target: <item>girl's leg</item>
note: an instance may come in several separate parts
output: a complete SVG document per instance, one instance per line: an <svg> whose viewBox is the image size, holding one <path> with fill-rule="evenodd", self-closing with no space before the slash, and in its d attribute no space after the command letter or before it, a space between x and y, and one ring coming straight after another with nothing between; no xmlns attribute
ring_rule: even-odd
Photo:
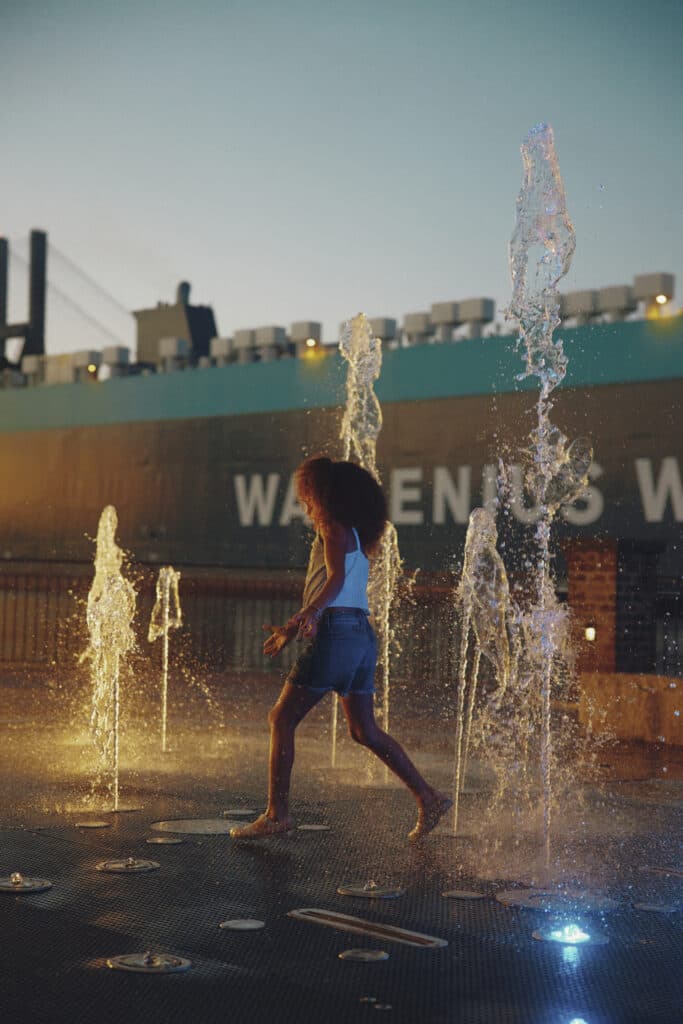
<svg viewBox="0 0 683 1024"><path fill-rule="evenodd" d="M353 694L341 699L352 738L369 749L389 767L408 787L418 803L418 822L410 834L410 839L418 839L433 829L452 802L447 795L436 790L425 780L399 743L378 727L374 717L374 698L372 694Z"/></svg>
<svg viewBox="0 0 683 1024"><path fill-rule="evenodd" d="M306 715L321 699L326 693L317 693L300 686L286 682L280 696L268 715L270 728L269 779L268 806L265 813L266 817L279 821L287 821L289 814L289 797L290 781L295 749L294 736L296 728Z"/></svg>
<svg viewBox="0 0 683 1024"><path fill-rule="evenodd" d="M269 713L270 737L268 805L265 812L254 822L231 829L231 837L239 839L255 839L288 831L294 826L289 814L289 792L291 773L294 757L294 734L297 726L305 716L319 701L324 695L290 683L285 683L279 698Z"/></svg>

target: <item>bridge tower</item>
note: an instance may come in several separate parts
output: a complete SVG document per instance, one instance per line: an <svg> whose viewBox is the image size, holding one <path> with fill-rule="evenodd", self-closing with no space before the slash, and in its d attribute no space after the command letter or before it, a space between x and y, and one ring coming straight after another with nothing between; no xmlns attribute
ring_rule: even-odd
<svg viewBox="0 0 683 1024"><path fill-rule="evenodd" d="M46 271L47 267L47 233L39 230L32 230L30 234L29 297L28 321L12 324L8 323L7 314L9 255L9 246L7 238L0 238L0 370L6 368L20 368L23 355L43 355L45 350ZM16 363L12 363L5 355L5 345L7 338L23 338L23 346Z"/></svg>

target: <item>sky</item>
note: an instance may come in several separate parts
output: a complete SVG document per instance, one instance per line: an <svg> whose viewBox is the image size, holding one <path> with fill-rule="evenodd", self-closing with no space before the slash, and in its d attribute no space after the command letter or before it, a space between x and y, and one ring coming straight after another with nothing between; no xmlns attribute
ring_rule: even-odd
<svg viewBox="0 0 683 1024"><path fill-rule="evenodd" d="M220 335L244 327L321 320L326 341L336 338L339 322L359 312L398 319L438 302L490 295L502 311L510 296L507 251L521 179L520 143L540 120L551 123L578 247L562 291L631 282L639 272L671 271L683 291L683 59L683 7L678 0L572 0L430 0L197 0L192 4L170 0L0 0L0 233L11 241L11 318L25 317L27 235L32 227L49 232L48 352L134 343L134 320L125 312L172 300L179 280L192 282L191 302L213 305Z"/></svg>

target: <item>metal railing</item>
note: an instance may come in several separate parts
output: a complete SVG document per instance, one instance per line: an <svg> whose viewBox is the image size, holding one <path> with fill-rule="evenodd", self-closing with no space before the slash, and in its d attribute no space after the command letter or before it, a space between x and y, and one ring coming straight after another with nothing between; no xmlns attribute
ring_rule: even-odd
<svg viewBox="0 0 683 1024"><path fill-rule="evenodd" d="M262 656L263 624L282 623L300 607L301 574L270 577L232 572L187 570L181 577L180 591L184 625L171 640L175 657L191 668L214 672L280 672L291 664L298 651L294 643L274 662ZM42 566L35 564L0 568L0 665L41 669L72 670L87 645L86 602L92 579L91 565ZM415 588L413 603L401 605L396 623L402 651L391 663L394 681L418 681L425 689L443 692L452 688L456 629L452 586L426 583ZM658 615L653 625L657 640L656 674L683 677L683 603L677 597L658 602ZM147 631L154 599L156 570L139 567L131 571L138 595L134 627L138 640L138 657L156 659L156 648L147 644Z"/></svg>
<svg viewBox="0 0 683 1024"><path fill-rule="evenodd" d="M290 665L298 652L293 643L275 663L262 656L263 624L284 623L300 606L302 579L299 575L267 579L260 576L215 573L197 574L188 572L182 574L180 588L184 627L172 636L175 653L188 665L214 672L229 671L278 672ZM92 576L91 566L56 566L46 569L35 565L8 570L7 566L0 569L0 665L61 668L73 667L87 646L86 603ZM396 678L417 678L437 684L451 676L451 641L454 628L451 596L448 588L420 587L414 603L400 611L396 629L402 641L402 650L391 669ZM153 648L146 643L147 630L154 600L155 570L138 570L135 582L138 598L134 624L140 655L154 657Z"/></svg>

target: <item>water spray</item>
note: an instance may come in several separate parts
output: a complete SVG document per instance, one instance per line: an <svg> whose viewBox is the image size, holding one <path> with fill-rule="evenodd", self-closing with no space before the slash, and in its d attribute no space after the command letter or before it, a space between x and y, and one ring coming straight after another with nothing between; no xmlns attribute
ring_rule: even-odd
<svg viewBox="0 0 683 1024"><path fill-rule="evenodd" d="M346 403L340 431L344 460L354 459L381 483L376 458L377 439L382 428L382 414L380 404L374 390L374 382L380 378L382 360L381 339L374 337L370 323L364 314L360 314L343 324L339 344L340 353L347 362ZM372 562L368 590L368 601L377 625L378 643L378 664L382 669L383 686L381 707L382 725L385 732L389 730L390 700L390 660L392 647L396 644L395 630L391 622L391 612L402 567L396 530L393 524L388 522L381 540L379 548ZM332 714L332 766L336 766L336 748L338 703L335 699ZM389 771L385 766L385 778Z"/></svg>
<svg viewBox="0 0 683 1024"><path fill-rule="evenodd" d="M91 733L100 757L101 771L110 777L109 787L113 800L113 811L119 811L120 670L123 662L136 643L131 625L135 613L136 593L133 586L123 575L121 569L125 553L116 545L117 513L111 505L104 508L99 521L96 546L94 579L87 601L87 622L89 633L89 644L81 659L89 659L93 691L93 702L91 718Z"/></svg>
<svg viewBox="0 0 683 1024"><path fill-rule="evenodd" d="M156 585L156 599L151 615L148 633L148 641L152 642L162 637L162 674L161 687L162 697L161 720L161 751L167 753L168 670L169 640L169 630L179 628L182 624L182 614L179 597L179 587L180 573L171 567L162 567L159 572Z"/></svg>
<svg viewBox="0 0 683 1024"><path fill-rule="evenodd" d="M460 616L460 636L458 670L456 740L452 831L455 836L458 829L459 799L467 768L478 679L482 655L492 664L498 681L498 695L502 697L516 667L515 644L510 641L515 634L508 580L504 563L497 549L497 530L493 511L478 507L471 512L466 538L462 574L456 593L456 606ZM469 670L468 648L473 646L473 654Z"/></svg>
<svg viewBox="0 0 683 1024"><path fill-rule="evenodd" d="M569 637L568 610L557 601L551 565L551 528L558 511L584 494L593 453L589 442L581 438L571 441L551 422L552 394L566 376L567 361L561 340L552 337L560 322L558 282L568 271L575 246L575 236L568 214L551 127L540 124L529 133L522 146L524 176L517 202L517 221L509 248L513 293L507 316L517 321L519 332L517 347L522 349L526 367L517 379L538 378L537 420L525 449L524 486L534 500L535 551L531 564L534 588L528 599L518 604L511 596L505 566L497 547L495 508L475 509L470 516L461 579L455 597L461 622L458 679L453 833L457 831L460 794L470 746L481 658L488 660L497 682L481 721L490 710L500 713L514 753L498 782L499 791L517 782L527 791L529 742L539 734L545 857L549 865L552 792L551 682L555 673L567 665ZM501 501L511 503L515 490L512 471L501 465L499 482Z"/></svg>
<svg viewBox="0 0 683 1024"><path fill-rule="evenodd" d="M525 639L532 644L525 653L529 666L540 683L542 711L541 744L541 766L543 797L543 832L547 864L550 856L551 778L551 682L555 664L562 656L568 640L567 612L557 602L551 568L550 536L553 521L559 509L583 494L592 457L591 445L580 438L572 444L550 420L551 396L566 376L567 360L561 340L553 340L554 329L560 324L559 280L568 272L575 248L575 234L568 212L551 126L541 123L530 131L521 148L524 169L522 186L517 201L517 218L509 249L512 295L506 316L518 322L518 347L522 347L526 370L517 379L538 378L537 424L530 434L525 485L534 498L538 513L535 537L537 547L534 602L524 616Z"/></svg>

